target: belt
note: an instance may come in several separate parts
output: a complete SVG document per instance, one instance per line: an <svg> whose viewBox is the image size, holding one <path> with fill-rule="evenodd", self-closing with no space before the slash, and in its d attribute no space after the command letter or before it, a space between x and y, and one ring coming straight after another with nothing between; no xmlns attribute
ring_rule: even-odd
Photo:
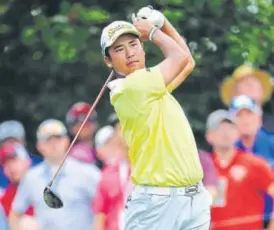
<svg viewBox="0 0 274 230"><path fill-rule="evenodd" d="M162 195L175 195L188 196L192 196L198 193L200 193L203 188L203 186L202 182L196 184L184 187L160 187L148 186L136 185L134 188L134 192L147 194Z"/></svg>

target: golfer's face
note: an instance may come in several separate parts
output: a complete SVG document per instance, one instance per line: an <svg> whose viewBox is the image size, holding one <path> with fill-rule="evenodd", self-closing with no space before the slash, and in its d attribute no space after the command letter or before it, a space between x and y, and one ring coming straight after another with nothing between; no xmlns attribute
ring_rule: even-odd
<svg viewBox="0 0 274 230"><path fill-rule="evenodd" d="M107 58L106 62L108 61L114 69L118 72L126 75L134 71L135 70L140 69L145 67L145 53L142 45L140 41L136 36L132 35L122 35L121 37L117 39L115 43L110 47L109 52L110 58Z"/></svg>

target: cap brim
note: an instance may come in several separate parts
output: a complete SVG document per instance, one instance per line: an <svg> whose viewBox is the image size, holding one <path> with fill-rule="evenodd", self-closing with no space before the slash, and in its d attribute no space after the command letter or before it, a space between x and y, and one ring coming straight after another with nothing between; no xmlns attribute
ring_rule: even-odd
<svg viewBox="0 0 274 230"><path fill-rule="evenodd" d="M105 49L111 47L119 37L123 36L121 35L130 34L134 35L138 37L142 36L141 35L138 31L136 28L136 30L132 29L126 29L122 30L122 28L120 31L116 32L109 42L105 45L104 49L103 51L105 56Z"/></svg>
<svg viewBox="0 0 274 230"><path fill-rule="evenodd" d="M232 109L231 113L232 112L236 113L236 114L242 110L248 110L254 113L259 113L260 111L258 109L246 107L240 107L242 108Z"/></svg>
<svg viewBox="0 0 274 230"><path fill-rule="evenodd" d="M51 134L47 135L44 135L39 137L38 139L41 140L47 140L53 137L64 137L68 135L66 134Z"/></svg>

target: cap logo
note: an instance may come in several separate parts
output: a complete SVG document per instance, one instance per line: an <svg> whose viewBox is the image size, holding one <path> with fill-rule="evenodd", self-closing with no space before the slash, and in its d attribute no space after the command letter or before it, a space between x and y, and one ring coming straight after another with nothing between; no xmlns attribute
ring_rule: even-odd
<svg viewBox="0 0 274 230"><path fill-rule="evenodd" d="M122 29L132 29L132 26L130 25L124 24L120 24L114 27L109 29L108 31L108 35L110 39L113 37L116 32Z"/></svg>
<svg viewBox="0 0 274 230"><path fill-rule="evenodd" d="M41 135L46 135L56 133L56 134L58 133L62 133L63 129L62 125L58 123L54 123L56 124L52 124L47 126L47 125L43 127L42 128L40 131Z"/></svg>

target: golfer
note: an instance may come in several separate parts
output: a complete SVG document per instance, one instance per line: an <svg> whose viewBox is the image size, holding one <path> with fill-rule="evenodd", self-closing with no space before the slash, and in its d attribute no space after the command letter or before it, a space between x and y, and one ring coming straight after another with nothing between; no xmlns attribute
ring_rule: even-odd
<svg viewBox="0 0 274 230"><path fill-rule="evenodd" d="M111 102L120 120L123 133L129 148L129 156L132 168L132 173L131 177L135 187L127 202L125 214L125 230L188 230L193 229L198 230L209 230L211 197L202 184L203 173L194 137L190 126L182 108L170 92L182 83L194 68L194 63L189 50L184 40L165 17L160 12L144 6L138 13L136 18L133 14L134 25L123 21L116 21L104 28L101 38L101 44L105 62L107 66L115 71L117 78L109 83ZM162 62L151 68L146 67L146 62L143 41L150 41L160 48L165 58Z"/></svg>

